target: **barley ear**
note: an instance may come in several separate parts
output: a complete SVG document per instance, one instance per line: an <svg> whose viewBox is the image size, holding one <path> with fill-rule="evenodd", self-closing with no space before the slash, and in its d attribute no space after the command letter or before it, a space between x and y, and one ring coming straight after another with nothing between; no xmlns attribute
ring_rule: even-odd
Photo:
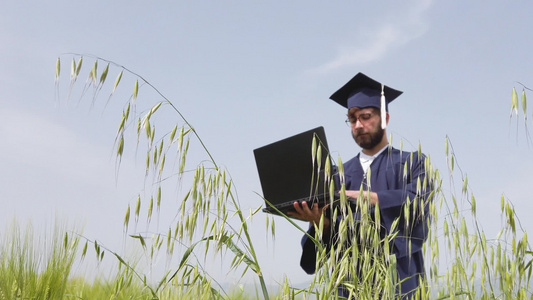
<svg viewBox="0 0 533 300"><path fill-rule="evenodd" d="M130 215L130 206L128 205L125 215L124 220L124 227L126 233L128 230Z"/></svg>
<svg viewBox="0 0 533 300"><path fill-rule="evenodd" d="M513 114L513 111L516 116L518 113L518 98L516 89L513 87L512 91L511 108L511 118Z"/></svg>
<svg viewBox="0 0 533 300"><path fill-rule="evenodd" d="M108 63L101 75L100 78L99 84L100 86L103 85L107 77L109 69L109 63Z"/></svg>
<svg viewBox="0 0 533 300"><path fill-rule="evenodd" d="M80 58L77 64L76 69L76 74L75 72L76 77L78 76L81 70L82 65L83 61L83 57L80 57Z"/></svg>
<svg viewBox="0 0 533 300"><path fill-rule="evenodd" d="M90 80L92 84L96 84L97 72L97 65L98 61L96 60L93 66L93 67L90 72L89 77Z"/></svg>
<svg viewBox="0 0 533 300"><path fill-rule="evenodd" d="M120 83L123 73L123 71L121 71L117 77L114 84L113 89L110 96L113 95L116 90L116 87L117 89L119 83Z"/></svg>
<svg viewBox="0 0 533 300"><path fill-rule="evenodd" d="M60 73L60 58L58 57L56 61L55 78L56 82L59 81Z"/></svg>
<svg viewBox="0 0 533 300"><path fill-rule="evenodd" d="M133 101L135 101L137 99L139 86L138 80L136 80L134 87L133 95L132 98L133 96Z"/></svg>

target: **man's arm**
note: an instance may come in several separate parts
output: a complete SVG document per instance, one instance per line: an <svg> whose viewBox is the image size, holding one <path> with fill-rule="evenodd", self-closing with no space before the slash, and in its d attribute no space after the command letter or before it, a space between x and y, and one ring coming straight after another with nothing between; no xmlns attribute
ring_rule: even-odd
<svg viewBox="0 0 533 300"><path fill-rule="evenodd" d="M375 205L379 203L379 201L378 194L374 192L366 191L364 196L366 197L363 199L367 199L371 205ZM346 191L345 192L346 196L352 198L356 199L359 197L360 193L360 191L352 190L348 190Z"/></svg>

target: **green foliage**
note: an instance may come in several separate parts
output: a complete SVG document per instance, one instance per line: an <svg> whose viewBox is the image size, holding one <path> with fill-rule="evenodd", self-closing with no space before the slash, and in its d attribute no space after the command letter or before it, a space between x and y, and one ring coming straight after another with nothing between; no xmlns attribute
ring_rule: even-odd
<svg viewBox="0 0 533 300"><path fill-rule="evenodd" d="M32 227L28 226L23 233L16 222L13 222L8 234L3 238L0 250L0 299L62 299L66 292L69 278L77 253L79 238L73 233L69 233L57 224L49 240L36 238Z"/></svg>
<svg viewBox="0 0 533 300"><path fill-rule="evenodd" d="M253 214L247 215L240 209L232 183L225 170L219 167L194 129L175 106L147 81L140 76L123 67L101 59L94 59L94 63L88 74L87 84L81 92L82 96L88 88L94 90L93 103L104 86L107 78L114 72L118 73L108 100L116 96L124 82L123 74L134 75L133 89L125 99L124 105L115 140L117 162L118 166L129 147L128 140L134 141L136 151L145 151L145 177L153 191L150 196L139 195L135 202L127 205L124 217L124 231L129 237L138 242L147 253L148 260L155 260L159 252L163 252L169 262L175 255L182 255L176 260L182 262L177 266L169 269L167 273L172 275L159 281L157 285L147 281L143 270L139 270L128 264L124 258L111 251L123 267L131 270L134 275L155 298L169 286L179 286L180 294L187 295L197 293L215 298L227 296L220 285L213 289L211 277L197 266L202 255L206 259L211 252L227 255L234 254L229 268L243 270L243 274L249 271L255 273L261 287L262 296L266 299L270 298L248 229L248 224ZM149 226L154 214L154 206L158 218L165 188L168 184L173 183L179 186L185 180L191 186L174 209L178 212L178 218L164 224L164 230L150 235L137 231L137 223L144 222ZM69 98L74 94L76 81L80 73L83 57L79 57L77 65L73 59L70 80ZM164 107L173 112L176 123L159 130L158 119ZM195 150L195 156L202 150L207 159L191 167L187 160L191 145L201 148ZM151 103L141 101L140 94L147 93L146 88L154 92L161 100ZM97 259L102 260L105 251L94 241ZM56 69L56 85L61 84L60 63L59 58ZM97 65L103 61L107 66L99 76Z"/></svg>
<svg viewBox="0 0 533 300"><path fill-rule="evenodd" d="M501 199L502 225L498 236L493 239L488 239L477 219L476 210L476 199L469 187L467 175L460 172L462 190L459 195L454 192L454 175L457 171L450 168L449 172L450 196L443 194L439 203L443 225L443 236L434 236L430 243L433 253L431 257L430 274L436 285L439 299L454 298L458 296L471 299L523 299L531 297L530 285L531 275L531 254L526 232L522 229L517 227L517 216L510 202L502 196ZM447 155L448 161L456 161L451 142L447 139ZM445 271L441 272L438 268L444 258L447 262Z"/></svg>
<svg viewBox="0 0 533 300"><path fill-rule="evenodd" d="M106 251L118 260L119 271L114 279L109 281L96 281L91 285L79 279L71 281L73 290L68 293L80 299L131 299L174 299L178 298L223 299L247 298L247 294L242 291L226 292L202 267L210 253L232 256L229 270L253 271L260 285L253 297L270 299L259 261L249 234L248 224L259 208L247 214L241 210L231 179L225 169L219 167L192 126L175 106L145 79L122 66L99 58L93 58L94 62L81 94L92 88L94 102L112 72L118 73L106 104L119 94L124 75L133 76L133 89L127 91L115 141L117 165L131 147L131 140L145 161L145 177L151 188L151 196L139 195L135 203L127 204L124 222L124 235L140 245L149 261L154 261L161 251L169 260L178 261L178 265L171 265L157 281L147 280L147 271L128 261L126 257L93 242L97 260L101 261ZM449 137L444 142L449 176L444 181L428 156L422 161L415 161L412 154L409 164L423 163L427 177L416 182L417 196L431 192L430 196L407 199L401 215L407 225L427 220L430 231L424 249L427 263L427 275L416 292L416 299L523 299L533 297L529 289L533 263L526 233L520 228L517 215L511 203L501 196L502 228L497 238L488 239L477 220L476 199L469 187L467 175L462 173L454 153ZM322 232L323 222L316 226L316 236L310 236L317 249L317 273L307 288L293 288L287 280L280 284L280 293L274 297L285 299L303 298L324 299L337 298L337 288L341 286L357 298L372 299L395 299L399 280L396 275L396 257L390 254L391 241L397 238L399 222L395 221L387 235L382 235L379 208L373 219L365 200L365 196L362 192L355 210L345 205L331 211L333 221L338 216L343 215L338 224L340 241L330 249L324 247ZM137 231L137 224L146 216L145 223L149 225L153 217L158 217L168 182L187 183L188 188L176 204L177 218L162 225L162 230L152 234ZM83 57L74 57L71 64L69 99L73 93L82 67ZM511 118L518 115L519 104L517 91L513 89L511 103ZM161 125L162 112L173 112L176 123ZM195 147L194 155L203 152L208 158L189 162L189 147ZM149 91L155 92L159 100L149 103L140 95ZM313 155L319 163L323 154L318 142L314 141ZM275 234L274 218L267 218L266 231ZM61 59L56 64L56 85L61 83ZM527 116L526 95L523 91L521 104L526 122ZM26 282L32 275L25 271L18 277L20 282ZM13 290L12 281L2 288L4 295ZM307 232L289 218L284 218L298 230ZM105 62L106 68L98 75L98 62ZM347 203L343 185L339 202ZM344 175L341 161L338 162L341 181ZM16 261L16 252L6 255ZM30 259L27 269L36 269ZM361 215L360 219L353 219L354 211ZM443 182L448 182L450 188L442 189ZM355 279L351 274L365 274ZM85 243L82 256L86 255L87 247ZM327 174L331 173L331 166L326 166ZM408 176L407 163L403 175ZM422 152L418 144L418 155Z"/></svg>

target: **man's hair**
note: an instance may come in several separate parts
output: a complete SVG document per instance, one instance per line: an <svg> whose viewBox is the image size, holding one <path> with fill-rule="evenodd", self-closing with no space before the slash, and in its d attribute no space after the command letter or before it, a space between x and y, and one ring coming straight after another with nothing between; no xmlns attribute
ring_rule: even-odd
<svg viewBox="0 0 533 300"><path fill-rule="evenodd" d="M355 107L351 107L353 108L349 109L347 115L350 116L353 112L353 111L357 110L366 109L371 109L373 113L378 115L381 116L380 111L381 110L375 107L365 107L361 108Z"/></svg>

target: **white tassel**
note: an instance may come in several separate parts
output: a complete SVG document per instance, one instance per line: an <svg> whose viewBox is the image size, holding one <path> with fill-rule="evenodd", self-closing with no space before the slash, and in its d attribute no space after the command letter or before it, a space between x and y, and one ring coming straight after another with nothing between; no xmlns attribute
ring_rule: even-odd
<svg viewBox="0 0 533 300"><path fill-rule="evenodd" d="M384 92L384 86L382 83L382 88L380 101L381 113L381 125L382 129L385 129L387 125L386 118L386 102Z"/></svg>

